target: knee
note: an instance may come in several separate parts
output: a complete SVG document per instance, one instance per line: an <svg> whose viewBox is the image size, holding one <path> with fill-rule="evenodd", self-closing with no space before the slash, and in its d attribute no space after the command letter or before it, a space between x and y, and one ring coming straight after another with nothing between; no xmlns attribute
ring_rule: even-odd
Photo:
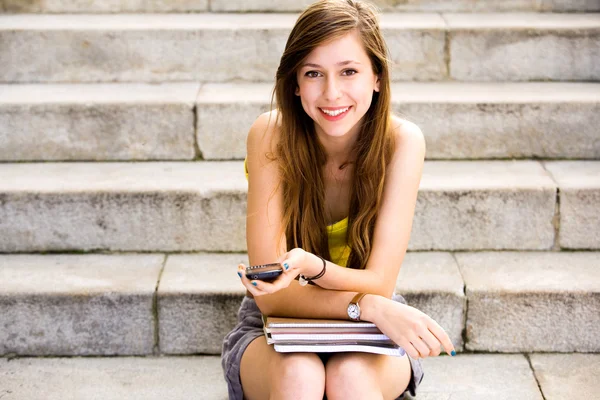
<svg viewBox="0 0 600 400"><path fill-rule="evenodd" d="M271 369L271 373L277 382L285 386L290 389L299 390L312 392L319 391L324 395L325 387L325 368L320 358L315 353L280 353Z"/></svg>
<svg viewBox="0 0 600 400"><path fill-rule="evenodd" d="M361 391L367 387L373 387L377 386L377 382L373 373L373 369L367 359L360 354L348 353L339 353L329 359L325 369L326 376L325 389L328 399L347 398L346 394L356 393L356 391Z"/></svg>

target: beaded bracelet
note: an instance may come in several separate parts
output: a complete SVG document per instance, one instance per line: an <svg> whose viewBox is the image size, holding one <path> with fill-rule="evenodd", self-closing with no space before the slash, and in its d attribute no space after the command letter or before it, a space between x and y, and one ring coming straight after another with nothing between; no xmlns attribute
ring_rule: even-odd
<svg viewBox="0 0 600 400"><path fill-rule="evenodd" d="M321 257L317 255L323 262L323 268L321 272L315 276L311 278L308 278L301 274L299 276L299 283L302 287L303 286L307 285L308 283L312 283L312 281L320 278L325 274L326 270L326 261Z"/></svg>

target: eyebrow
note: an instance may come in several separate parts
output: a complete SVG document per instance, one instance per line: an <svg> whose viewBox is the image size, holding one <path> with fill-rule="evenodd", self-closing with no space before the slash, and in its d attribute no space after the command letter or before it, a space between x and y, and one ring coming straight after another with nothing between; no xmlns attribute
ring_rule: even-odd
<svg viewBox="0 0 600 400"><path fill-rule="evenodd" d="M345 60L347 61L343 61L336 64L336 66L342 66L347 65L352 63L361 64L360 62L352 60ZM301 68L306 67L323 68L320 65L311 63L304 63L301 67Z"/></svg>

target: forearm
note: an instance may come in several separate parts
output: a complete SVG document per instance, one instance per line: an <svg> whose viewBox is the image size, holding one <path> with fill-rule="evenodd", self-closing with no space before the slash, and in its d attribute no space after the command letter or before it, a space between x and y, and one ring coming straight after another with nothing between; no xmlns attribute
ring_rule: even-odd
<svg viewBox="0 0 600 400"><path fill-rule="evenodd" d="M338 319L349 320L346 308L357 292L347 291L330 290L311 285L301 286L294 280L287 288L272 294L255 297L255 301L263 314L271 316L305 318ZM377 295L367 294L359 303L361 310L361 320L375 322L379 306L383 297Z"/></svg>
<svg viewBox="0 0 600 400"><path fill-rule="evenodd" d="M313 282L321 288L328 289L370 293L384 295L384 291L382 279L379 275L372 271L353 269L340 266L329 261L326 261L326 273L321 277ZM307 269L304 275L309 277L317 275L323 269L323 262L320 258L307 251Z"/></svg>

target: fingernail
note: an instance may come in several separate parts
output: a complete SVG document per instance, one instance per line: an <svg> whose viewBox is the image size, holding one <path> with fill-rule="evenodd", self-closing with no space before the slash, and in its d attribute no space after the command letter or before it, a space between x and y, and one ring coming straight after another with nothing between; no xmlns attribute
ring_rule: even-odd
<svg viewBox="0 0 600 400"><path fill-rule="evenodd" d="M257 282L253 281L252 284L255 286L257 286Z"/></svg>
<svg viewBox="0 0 600 400"><path fill-rule="evenodd" d="M454 356L456 355L456 352L453 350L452 349L451 355Z"/></svg>
<svg viewBox="0 0 600 400"><path fill-rule="evenodd" d="M240 278L242 277L242 276L241 272L238 271L237 273Z"/></svg>
<svg viewBox="0 0 600 400"><path fill-rule="evenodd" d="M290 266L286 263L284 263L284 266L287 271L289 267Z"/></svg>

